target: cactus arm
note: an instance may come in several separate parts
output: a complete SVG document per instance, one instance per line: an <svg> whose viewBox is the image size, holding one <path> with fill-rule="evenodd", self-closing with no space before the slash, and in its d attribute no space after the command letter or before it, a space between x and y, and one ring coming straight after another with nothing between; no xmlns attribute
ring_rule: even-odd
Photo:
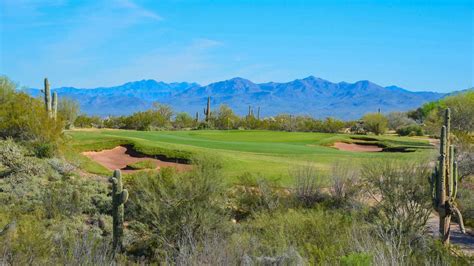
<svg viewBox="0 0 474 266"><path fill-rule="evenodd" d="M466 234L465 225L464 227L463 219L462 215L458 208L455 206L453 206L453 212L457 217L459 225L460 231L464 234Z"/></svg>
<svg viewBox="0 0 474 266"><path fill-rule="evenodd" d="M447 193L446 191L447 196L451 198L452 197L453 187L453 181L454 175L453 177L454 159L454 146L452 145L449 146L448 161L448 166L447 170L448 178L446 186L447 184Z"/></svg>
<svg viewBox="0 0 474 266"><path fill-rule="evenodd" d="M128 190L126 189L124 189L120 195L120 203L123 204L127 202L128 200L128 195L129 197Z"/></svg>
<svg viewBox="0 0 474 266"><path fill-rule="evenodd" d="M428 178L428 180L430 184L430 191L433 203L433 206L436 207L437 205L437 190L436 183L437 171L437 167L435 167L435 169L433 173Z"/></svg>
<svg viewBox="0 0 474 266"><path fill-rule="evenodd" d="M56 120L57 118L58 99L58 97L57 92L53 92L52 103L52 118Z"/></svg>
<svg viewBox="0 0 474 266"><path fill-rule="evenodd" d="M458 169L457 162L454 162L453 167L453 185L452 198L453 200L456 199L458 186Z"/></svg>

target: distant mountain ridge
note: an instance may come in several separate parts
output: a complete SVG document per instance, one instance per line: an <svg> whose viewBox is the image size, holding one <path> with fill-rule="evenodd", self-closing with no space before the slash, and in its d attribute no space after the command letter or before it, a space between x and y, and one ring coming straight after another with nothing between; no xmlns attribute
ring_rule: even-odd
<svg viewBox="0 0 474 266"><path fill-rule="evenodd" d="M351 83L343 82L335 83L319 78L311 76L305 78L283 83L270 82L258 84L246 79L239 77L202 86L196 83L180 82L168 83L152 80L144 80L126 83L120 86L86 89L70 87L63 87L54 89L60 97L66 97L74 99L80 103L81 111L87 114L104 116L113 115L123 115L148 109L156 101L170 105L178 112L188 112L193 115L199 111L202 118L202 111L210 95L212 109L216 111L220 104L227 104L237 113L241 115L246 114L249 105L255 108L260 107L262 116L270 116L282 113L288 113L298 115L306 115L318 118L333 117L341 119L356 119L368 112L375 112L379 108L385 113L393 111L404 111L418 107L426 102L437 100L447 95L443 93L429 92L414 92L395 86L384 87L366 80ZM37 89L26 89L27 93L36 96L41 92Z"/></svg>

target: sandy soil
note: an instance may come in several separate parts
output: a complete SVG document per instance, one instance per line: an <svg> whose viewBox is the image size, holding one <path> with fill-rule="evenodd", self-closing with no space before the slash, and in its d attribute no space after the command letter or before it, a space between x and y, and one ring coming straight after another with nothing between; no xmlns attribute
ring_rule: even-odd
<svg viewBox="0 0 474 266"><path fill-rule="evenodd" d="M340 142L335 142L333 146L334 147L340 150L348 151L361 152L380 152L384 149L375 145L363 145L351 143L352 144Z"/></svg>
<svg viewBox="0 0 474 266"><path fill-rule="evenodd" d="M474 231L470 228L466 227L466 234L463 234L460 230L459 225L453 221L451 221L450 229L451 233L450 243L455 245L459 248L461 252L469 256L474 256ZM428 228L430 234L435 237L439 237L439 218L436 213L432 213L428 220L427 224Z"/></svg>
<svg viewBox="0 0 474 266"><path fill-rule="evenodd" d="M96 152L92 151L86 152L81 153L102 165L108 169L113 170L117 169L121 169L125 173L129 173L134 172L140 170L127 169L127 165L141 161L147 160L151 160L155 162L158 169L162 167L173 167L180 171L185 171L191 169L190 165L172 162L167 162L156 159L152 157L133 156L127 151L127 147L119 146L112 149Z"/></svg>

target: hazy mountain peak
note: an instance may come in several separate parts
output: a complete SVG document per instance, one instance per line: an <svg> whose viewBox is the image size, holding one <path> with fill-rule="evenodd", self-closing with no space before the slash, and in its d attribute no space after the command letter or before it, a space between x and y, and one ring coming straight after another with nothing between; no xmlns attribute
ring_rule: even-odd
<svg viewBox="0 0 474 266"><path fill-rule="evenodd" d="M383 87L364 79L353 83L343 82L335 83L313 76L309 76L302 79L298 79L284 83L272 82L256 84L249 80L241 77L236 77L202 86L196 83L180 82L169 83L148 79L130 82L114 87L89 89L63 88L57 89L59 96L76 99L80 103L82 112L95 115L119 115L147 109L155 101L171 105L175 111L193 113L201 111L206 102L206 98L210 95L212 102L212 109L217 109L220 104L227 104L239 114L245 114L248 110L248 106L260 106L263 117L280 113L286 113L306 115L322 118L331 116L342 119L357 119L370 110L376 110L380 107L384 112L403 111L419 107L423 103L439 99L445 95L441 93L427 92L413 92L394 86ZM39 90L27 90L31 95L39 95Z"/></svg>

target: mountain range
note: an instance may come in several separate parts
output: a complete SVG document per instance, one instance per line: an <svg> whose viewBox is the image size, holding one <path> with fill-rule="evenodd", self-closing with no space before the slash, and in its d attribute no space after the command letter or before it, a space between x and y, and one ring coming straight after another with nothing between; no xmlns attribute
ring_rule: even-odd
<svg viewBox="0 0 474 266"><path fill-rule="evenodd" d="M57 92L59 97L67 97L79 101L81 112L91 115L107 116L112 115L124 115L150 108L153 102L158 102L171 105L176 112L187 112L194 116L195 112L200 112L201 118L208 96L211 96L211 109L216 110L220 104L227 104L239 115L247 114L248 106L255 108L260 107L262 116L270 116L282 113L311 116L317 118L333 117L341 119L356 119L368 112L375 112L380 108L383 113L395 111L404 111L416 108L427 102L437 100L448 94L433 92L414 92L395 86L384 87L366 80L351 83L343 82L335 83L319 78L310 76L306 78L283 83L270 82L266 83L254 83L249 80L239 77L202 86L196 83L181 82L177 83L168 83L152 80L144 80L126 83L122 85L113 87L85 88L64 87L52 89ZM25 89L31 96L37 96L41 93L39 89Z"/></svg>

